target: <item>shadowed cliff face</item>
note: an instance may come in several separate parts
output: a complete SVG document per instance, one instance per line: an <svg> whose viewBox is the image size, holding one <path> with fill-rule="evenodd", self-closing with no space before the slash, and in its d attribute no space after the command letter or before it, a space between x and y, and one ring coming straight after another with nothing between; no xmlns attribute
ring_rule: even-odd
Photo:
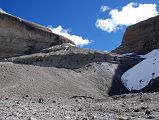
<svg viewBox="0 0 159 120"><path fill-rule="evenodd" d="M159 48L159 16L157 16L152 18L151 18L136 24L131 26L127 28L125 33L123 37L122 43L119 47L112 51L113 52L120 54L127 53L131 53L144 54L149 52L155 49Z"/></svg>
<svg viewBox="0 0 159 120"><path fill-rule="evenodd" d="M16 17L12 16L8 14L2 13L0 11L0 59L13 56L17 56L21 55L34 53L45 48L56 45L64 43L70 43L74 44L73 42L66 38L55 34L53 33L48 29L44 27L34 23L26 21Z"/></svg>
<svg viewBox="0 0 159 120"><path fill-rule="evenodd" d="M122 74L132 67L140 62L141 60L138 59L124 58L122 59L121 59L119 64L117 68L113 77L111 87L109 92L108 93L110 96L124 94L132 92L128 90L123 84L121 80L121 76L124 75Z"/></svg>

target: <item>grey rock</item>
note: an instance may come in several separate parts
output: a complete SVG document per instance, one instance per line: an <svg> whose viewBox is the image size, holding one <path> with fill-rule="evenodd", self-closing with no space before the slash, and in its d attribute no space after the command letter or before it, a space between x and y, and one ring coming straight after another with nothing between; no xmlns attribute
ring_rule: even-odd
<svg viewBox="0 0 159 120"><path fill-rule="evenodd" d="M35 23L30 22L14 16L1 12L0 13L0 59L5 58L7 58L13 56L17 56L27 54L35 53L45 48L60 44L65 43L69 43L74 44L73 42L66 38L53 33L47 28Z"/></svg>
<svg viewBox="0 0 159 120"><path fill-rule="evenodd" d="M33 117L29 117L29 119L27 120L37 120L37 119Z"/></svg>

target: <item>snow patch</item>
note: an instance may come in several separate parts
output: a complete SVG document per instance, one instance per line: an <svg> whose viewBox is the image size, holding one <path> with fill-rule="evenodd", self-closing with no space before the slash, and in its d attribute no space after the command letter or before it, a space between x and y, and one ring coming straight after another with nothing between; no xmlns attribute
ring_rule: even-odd
<svg viewBox="0 0 159 120"><path fill-rule="evenodd" d="M159 49L156 49L154 50L149 53L145 55L138 55L143 58L148 58L159 57Z"/></svg>
<svg viewBox="0 0 159 120"><path fill-rule="evenodd" d="M135 53L126 53L121 55L124 57L125 56L133 55Z"/></svg>
<svg viewBox="0 0 159 120"><path fill-rule="evenodd" d="M152 80L158 77L159 77L159 49L157 49L147 54L142 56L143 58L147 58L141 62L130 69L123 74L121 78L122 82L127 89L132 90L140 90L148 85L151 81Z"/></svg>
<svg viewBox="0 0 159 120"><path fill-rule="evenodd" d="M20 21L20 23L23 19L19 17L13 15L6 12L2 9L0 7L0 13L6 14L11 16L14 17L18 18Z"/></svg>
<svg viewBox="0 0 159 120"><path fill-rule="evenodd" d="M70 46L77 46L71 43L66 43Z"/></svg>
<svg viewBox="0 0 159 120"><path fill-rule="evenodd" d="M2 13L9 14L7 13L1 8L0 7L0 12Z"/></svg>

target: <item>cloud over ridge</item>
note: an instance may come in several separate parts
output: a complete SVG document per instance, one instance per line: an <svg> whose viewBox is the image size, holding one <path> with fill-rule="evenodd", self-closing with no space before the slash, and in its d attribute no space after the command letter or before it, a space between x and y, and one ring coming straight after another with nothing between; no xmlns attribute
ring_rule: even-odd
<svg viewBox="0 0 159 120"><path fill-rule="evenodd" d="M158 14L157 7L156 9L156 4L140 4L134 3L130 3L125 6L123 6L121 10L116 9L112 9L109 13L110 17L111 18L103 19L98 18L96 22L96 27L100 29L109 33L116 31L121 27L124 26L128 26L139 22L147 19L153 16Z"/></svg>
<svg viewBox="0 0 159 120"><path fill-rule="evenodd" d="M52 32L56 34L61 35L71 40L78 46L82 46L90 44L92 42L90 40L83 38L80 36L74 35L70 35L72 34L68 33L72 31L69 29L65 29L61 26L59 26L55 28L51 27L53 26L48 26L48 28L52 30Z"/></svg>

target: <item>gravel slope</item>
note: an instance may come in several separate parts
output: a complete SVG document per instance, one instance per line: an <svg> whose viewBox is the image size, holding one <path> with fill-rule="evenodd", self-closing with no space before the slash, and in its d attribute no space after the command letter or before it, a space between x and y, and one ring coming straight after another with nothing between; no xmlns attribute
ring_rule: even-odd
<svg viewBox="0 0 159 120"><path fill-rule="evenodd" d="M35 98L38 97L45 97L47 98L51 96L63 97L80 96L85 96L102 98L106 96L108 91L111 86L112 81L113 79L113 75L111 74L114 74L117 67L117 65L115 64L111 64L106 62L104 63L93 63L83 67L83 68L73 70L69 69L50 67L42 67L30 65L17 64L6 62L1 62L0 65L0 96L4 96L9 97L16 96L14 95L23 96L28 95Z"/></svg>
<svg viewBox="0 0 159 120"><path fill-rule="evenodd" d="M0 105L0 119L5 120L145 120L149 119L158 120L159 118L159 109L158 105L159 99L159 94L157 93L152 93L146 94L139 93L137 94L128 94L117 96L109 97L106 99L98 99L82 97L64 98L53 98L49 100L45 100L45 99L42 101L38 99L32 99L32 98L28 96L21 98L1 98Z"/></svg>

